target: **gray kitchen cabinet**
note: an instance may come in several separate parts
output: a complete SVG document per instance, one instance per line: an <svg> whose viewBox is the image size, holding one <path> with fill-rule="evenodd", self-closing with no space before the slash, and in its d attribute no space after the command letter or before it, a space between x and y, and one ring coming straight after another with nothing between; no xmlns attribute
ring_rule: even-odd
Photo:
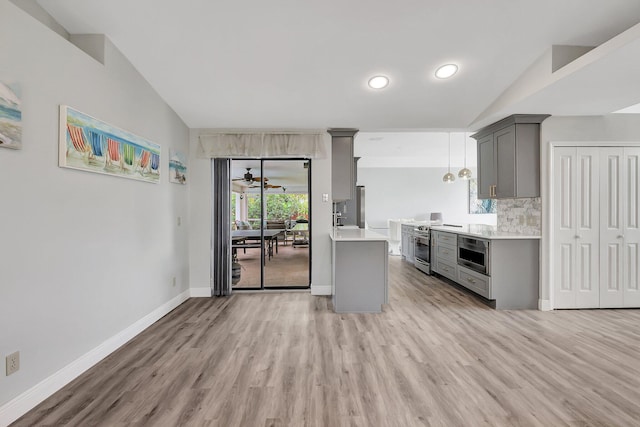
<svg viewBox="0 0 640 427"><path fill-rule="evenodd" d="M492 291L491 282L491 277L479 273L459 265L458 276L458 280L456 280L459 284L476 293L490 300L492 299L491 289Z"/></svg>
<svg viewBox="0 0 640 427"><path fill-rule="evenodd" d="M472 136L477 140L478 148L478 199L493 198L510 198L539 197L540 193L540 123L549 115L513 115L482 129Z"/></svg>
<svg viewBox="0 0 640 427"><path fill-rule="evenodd" d="M538 305L539 281L539 237L521 237L493 232L470 234L454 230L446 232L432 228L432 271L469 290L487 299L490 305L497 309L535 309ZM488 274L483 274L464 265L458 264L458 236L489 240L489 250L486 257L488 265ZM441 227L449 230L451 227Z"/></svg>
<svg viewBox="0 0 640 427"><path fill-rule="evenodd" d="M331 236L332 240L332 301L334 311L340 313L378 313L382 311L382 306L388 303L388 243L385 236L368 230L356 229L336 230Z"/></svg>
<svg viewBox="0 0 640 427"><path fill-rule="evenodd" d="M401 253L404 260L411 263L415 263L415 259L414 232L414 225L410 224L401 224Z"/></svg>
<svg viewBox="0 0 640 427"><path fill-rule="evenodd" d="M431 263L431 267L432 271L450 279L451 280L456 281L458 276L457 253L457 235L452 233L439 231L432 231L432 249L431 254L432 258Z"/></svg>
<svg viewBox="0 0 640 427"><path fill-rule="evenodd" d="M332 198L334 202L350 200L354 197L356 173L355 174L354 150L353 145L354 141L354 137L358 130L354 129L329 129L328 132L332 137Z"/></svg>
<svg viewBox="0 0 640 427"><path fill-rule="evenodd" d="M478 163L477 174L477 195L478 199L487 199L491 198L492 186L495 181L494 173L495 171L495 167L493 135L491 134L482 138L477 141L477 159Z"/></svg>

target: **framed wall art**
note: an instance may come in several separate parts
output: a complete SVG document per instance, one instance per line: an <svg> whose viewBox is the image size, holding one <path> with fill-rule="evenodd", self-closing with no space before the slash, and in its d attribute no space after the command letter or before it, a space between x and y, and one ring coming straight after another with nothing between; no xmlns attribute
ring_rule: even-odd
<svg viewBox="0 0 640 427"><path fill-rule="evenodd" d="M11 84L0 82L0 147L15 149L22 149L22 115L21 110L20 87L18 84Z"/></svg>
<svg viewBox="0 0 640 427"><path fill-rule="evenodd" d="M186 157L183 152L170 148L169 151L169 181L173 183L182 184L186 184L187 180L187 170Z"/></svg>
<svg viewBox="0 0 640 427"><path fill-rule="evenodd" d="M161 146L124 130L120 129L67 106L60 105L59 166L91 172L156 183L160 181L160 166Z"/></svg>

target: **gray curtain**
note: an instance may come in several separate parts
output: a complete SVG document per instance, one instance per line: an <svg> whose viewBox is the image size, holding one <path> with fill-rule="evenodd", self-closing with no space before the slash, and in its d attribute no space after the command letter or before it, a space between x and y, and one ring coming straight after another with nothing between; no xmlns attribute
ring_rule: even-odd
<svg viewBox="0 0 640 427"><path fill-rule="evenodd" d="M230 158L214 158L212 161L212 183L213 193L212 200L213 204L212 227L213 232L211 272L212 282L212 296L226 296L231 294L230 254L231 231L230 224Z"/></svg>

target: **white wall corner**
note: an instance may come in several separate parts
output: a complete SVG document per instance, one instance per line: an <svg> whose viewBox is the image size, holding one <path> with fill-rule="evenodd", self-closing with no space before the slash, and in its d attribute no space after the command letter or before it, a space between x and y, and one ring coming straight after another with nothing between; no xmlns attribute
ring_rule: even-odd
<svg viewBox="0 0 640 427"><path fill-rule="evenodd" d="M107 39L104 34L70 34L69 41L81 50L104 66L105 64L105 54Z"/></svg>
<svg viewBox="0 0 640 427"><path fill-rule="evenodd" d="M332 289L331 285L316 285L312 284L311 287L311 295L316 296L324 296L331 295L331 289Z"/></svg>
<svg viewBox="0 0 640 427"><path fill-rule="evenodd" d="M210 287L200 287L196 288L190 288L189 290L191 299L192 298L196 298L211 297L212 295L212 291Z"/></svg>
<svg viewBox="0 0 640 427"><path fill-rule="evenodd" d="M0 426L7 426L25 414L46 399L125 344L140 333L188 299L191 291L187 290L157 308L150 313L69 364L23 393L7 403L0 408Z"/></svg>
<svg viewBox="0 0 640 427"><path fill-rule="evenodd" d="M541 311L551 311L552 309L550 300L539 299L538 302L538 309Z"/></svg>

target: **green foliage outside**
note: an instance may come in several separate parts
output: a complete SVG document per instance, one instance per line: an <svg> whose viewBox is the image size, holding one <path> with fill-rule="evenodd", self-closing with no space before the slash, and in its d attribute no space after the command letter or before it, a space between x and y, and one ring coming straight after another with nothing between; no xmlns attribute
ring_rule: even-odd
<svg viewBox="0 0 640 427"><path fill-rule="evenodd" d="M266 194L266 219L271 220L303 218L308 218L308 194ZM260 197L251 195L248 199L248 218L253 219L260 218Z"/></svg>

